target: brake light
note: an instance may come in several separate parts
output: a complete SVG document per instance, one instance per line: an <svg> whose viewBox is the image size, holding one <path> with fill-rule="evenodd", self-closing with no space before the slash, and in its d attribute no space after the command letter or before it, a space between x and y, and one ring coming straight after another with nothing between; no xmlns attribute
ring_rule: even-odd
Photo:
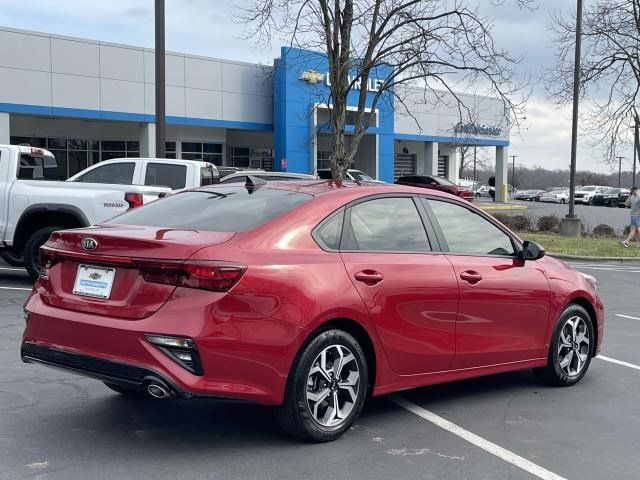
<svg viewBox="0 0 640 480"><path fill-rule="evenodd" d="M128 204L129 205L129 209L132 209L143 205L143 195L140 193L132 193L130 192L125 194L125 200Z"/></svg>
<svg viewBox="0 0 640 480"><path fill-rule="evenodd" d="M157 261L141 259L134 259L133 264L137 266L145 282L171 285L217 292L225 292L231 289L240 279L246 269L244 265L218 261L189 261L185 263L169 261Z"/></svg>
<svg viewBox="0 0 640 480"><path fill-rule="evenodd" d="M39 278L46 281L49 280L49 270L53 267L57 260L55 256L52 252L45 248L41 247L39 251L40 265L40 271Z"/></svg>

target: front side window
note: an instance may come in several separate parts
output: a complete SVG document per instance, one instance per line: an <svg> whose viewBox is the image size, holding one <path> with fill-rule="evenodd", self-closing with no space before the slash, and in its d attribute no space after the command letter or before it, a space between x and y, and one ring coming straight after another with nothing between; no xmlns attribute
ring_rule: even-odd
<svg viewBox="0 0 640 480"><path fill-rule="evenodd" d="M350 226L348 234L347 250L405 252L425 252L431 250L423 222L411 197L393 197L370 200L356 205L351 208Z"/></svg>
<svg viewBox="0 0 640 480"><path fill-rule="evenodd" d="M145 178L145 185L164 186L171 188L173 190L185 188L186 182L187 167L184 165L178 165L159 163L148 163Z"/></svg>
<svg viewBox="0 0 640 480"><path fill-rule="evenodd" d="M423 199L421 200L430 206L439 224L448 246L449 252L456 254L477 255L497 255L512 256L516 254L510 237L490 221L462 206L447 202Z"/></svg>
<svg viewBox="0 0 640 480"><path fill-rule="evenodd" d="M74 181L86 183L94 183L117 184L131 185L133 182L133 178L135 169L135 165L132 161L131 163L118 163L101 165L79 177Z"/></svg>

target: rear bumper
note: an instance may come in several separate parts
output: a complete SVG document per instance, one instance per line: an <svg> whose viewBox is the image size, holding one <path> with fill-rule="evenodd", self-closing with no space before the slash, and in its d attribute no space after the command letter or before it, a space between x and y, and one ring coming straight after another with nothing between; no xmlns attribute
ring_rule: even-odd
<svg viewBox="0 0 640 480"><path fill-rule="evenodd" d="M47 347L40 346L34 343L23 342L21 349L21 358L24 363L35 363L72 372L81 375L129 388L144 390L150 383L160 383L166 386L172 396L180 398L191 398L196 395L181 390L161 374L144 367L106 360L86 355L72 353Z"/></svg>
<svg viewBox="0 0 640 480"><path fill-rule="evenodd" d="M158 311L145 319L133 320L108 317L66 310L44 304L37 294L31 296L25 306L30 316L23 336L22 361L48 365L108 382L135 388L145 388L150 379L157 379L168 386L174 396L183 398L210 397L246 400L266 405L277 405L282 403L288 373L298 348L308 333L306 330L257 314L230 294L212 304L205 292L177 288L177 298L170 300ZM146 340L145 334L153 334L185 337L194 340L203 371L201 376L191 373L159 348Z"/></svg>

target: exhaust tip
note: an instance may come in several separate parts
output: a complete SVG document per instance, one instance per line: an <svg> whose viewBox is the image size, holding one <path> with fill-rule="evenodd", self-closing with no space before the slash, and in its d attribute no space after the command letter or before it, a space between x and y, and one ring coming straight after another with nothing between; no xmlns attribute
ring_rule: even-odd
<svg viewBox="0 0 640 480"><path fill-rule="evenodd" d="M152 383L147 386L147 391L152 397L160 399L166 398L171 396L169 391L163 385L156 383Z"/></svg>

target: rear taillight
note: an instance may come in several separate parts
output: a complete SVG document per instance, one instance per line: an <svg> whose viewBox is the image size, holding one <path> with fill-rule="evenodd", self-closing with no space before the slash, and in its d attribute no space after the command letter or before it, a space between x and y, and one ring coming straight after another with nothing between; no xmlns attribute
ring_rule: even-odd
<svg viewBox="0 0 640 480"><path fill-rule="evenodd" d="M49 271L54 265L56 261L55 255L50 251L45 248L41 247L39 251L40 267L40 272L39 276L41 280L49 280Z"/></svg>
<svg viewBox="0 0 640 480"><path fill-rule="evenodd" d="M125 194L125 200L128 204L129 205L129 209L132 209L143 205L143 195L140 193L133 193L129 192Z"/></svg>
<svg viewBox="0 0 640 480"><path fill-rule="evenodd" d="M184 263L167 261L152 261L141 259L134 259L133 263L139 270L145 282L171 285L217 292L225 292L232 288L240 279L246 268L242 265L218 261L189 261Z"/></svg>

